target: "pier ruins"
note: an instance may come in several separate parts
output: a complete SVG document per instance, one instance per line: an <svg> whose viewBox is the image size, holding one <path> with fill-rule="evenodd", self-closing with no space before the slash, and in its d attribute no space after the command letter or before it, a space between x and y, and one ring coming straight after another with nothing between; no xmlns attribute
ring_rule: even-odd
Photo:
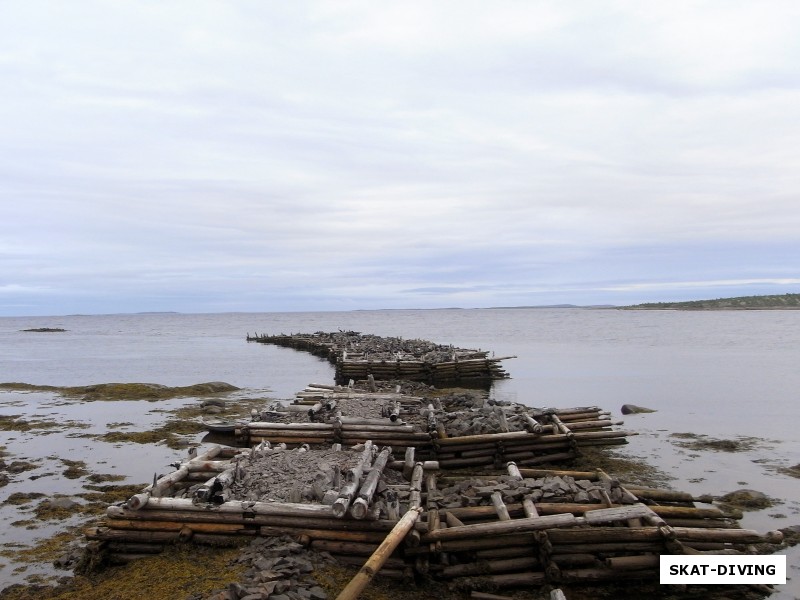
<svg viewBox="0 0 800 600"><path fill-rule="evenodd" d="M515 356L495 357L488 351L456 348L451 345L437 344L423 340L367 335L352 331L339 331L308 334L247 335L247 341L281 346L309 352L326 359L335 365L335 383L345 385L351 380L362 380L371 375L377 380L387 380L394 379L426 382L439 385L447 383L489 381L509 377L500 363Z"/></svg>
<svg viewBox="0 0 800 600"><path fill-rule="evenodd" d="M111 563L123 563L156 553L172 543L190 543L229 546L248 541L260 547L277 547L260 566L251 570L247 583L220 593L218 599L325 598L324 592L298 575L314 570L305 559L277 561L305 549L361 570L336 596L342 600L356 598L373 578L395 580L409 587L433 580L473 598L500 598L516 589L550 589L552 598L566 598L560 587L602 582L657 581L660 554L752 554L754 544L780 544L781 532L759 532L739 527L740 512L715 506L713 497L624 483L603 469L575 470L572 461L591 448L626 444L629 435L599 407L539 408L489 401L484 394L456 389L444 390L409 381L379 381L380 373L370 372L359 382L307 385L291 402L273 401L231 428L229 443L203 447L122 504L109 507L102 523L88 531L89 550ZM320 354L320 333L307 349ZM341 348L327 350L339 356Z"/></svg>

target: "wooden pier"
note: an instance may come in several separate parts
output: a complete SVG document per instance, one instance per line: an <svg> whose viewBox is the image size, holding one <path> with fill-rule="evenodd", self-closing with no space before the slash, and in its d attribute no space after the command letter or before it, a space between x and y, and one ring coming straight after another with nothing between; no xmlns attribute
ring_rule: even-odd
<svg viewBox="0 0 800 600"><path fill-rule="evenodd" d="M271 405L235 432L240 448L213 446L193 456L121 505L109 507L103 524L87 532L92 548L114 562L127 562L156 552L175 542L228 545L263 536L290 535L307 547L328 552L346 564L367 565L367 573L411 582L423 576L480 590L550 584L657 579L660 554L745 554L753 543L780 543L780 532L760 533L738 527L741 514L714 507L711 497L623 484L602 470L576 471L557 467L578 455L584 446L625 443L628 432L615 430L607 414L596 407L550 410L508 405L459 412L417 396L311 384L288 406ZM455 427L476 426L465 419L490 419L501 431L471 435L452 435ZM339 598L354 598L367 582L358 577Z"/></svg>
<svg viewBox="0 0 800 600"><path fill-rule="evenodd" d="M311 334L247 335L247 341L277 345L311 353L329 360L335 367L335 380L337 384L345 384L352 380L361 380L371 376L378 380L389 380L394 379L425 382L433 384L460 382L484 382L509 377L500 363L513 357L492 357L488 351L462 349L421 340L405 340L401 338L387 337L340 331L327 333L319 332Z"/></svg>

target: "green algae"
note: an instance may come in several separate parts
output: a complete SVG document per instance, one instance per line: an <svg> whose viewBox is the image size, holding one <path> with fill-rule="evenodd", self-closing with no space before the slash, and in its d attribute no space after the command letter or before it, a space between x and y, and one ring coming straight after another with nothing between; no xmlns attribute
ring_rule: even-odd
<svg viewBox="0 0 800 600"><path fill-rule="evenodd" d="M95 600L99 598L113 598L117 600L139 600L144 597L157 598L185 598L192 596L205 597L239 579L244 570L243 566L232 564L239 551L235 548L226 550L182 545L169 548L161 554L139 559L125 566L109 567L100 572L93 572L89 575L78 575L58 585L42 585L12 586L1 593L4 600ZM39 558L51 550L42 549L37 551L30 551L29 556ZM59 539L52 544L63 552L65 545L58 546Z"/></svg>
<svg viewBox="0 0 800 600"><path fill-rule="evenodd" d="M223 382L208 382L185 386L178 386L174 387L149 383L109 383L80 386L61 387L14 382L0 383L0 390L27 392L51 392L60 394L66 397L79 398L84 401L137 400L155 401L190 396L206 396L236 391L240 388Z"/></svg>

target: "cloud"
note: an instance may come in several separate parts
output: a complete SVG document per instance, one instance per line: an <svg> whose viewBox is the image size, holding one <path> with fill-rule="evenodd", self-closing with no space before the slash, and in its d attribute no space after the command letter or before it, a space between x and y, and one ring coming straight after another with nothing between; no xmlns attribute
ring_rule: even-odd
<svg viewBox="0 0 800 600"><path fill-rule="evenodd" d="M800 8L791 1L760 5L716 1L680 6L609 1L590 3L365 2L223 3L181 1L158 4L11 0L0 5L0 73L5 83L0 108L0 265L5 287L0 314L164 310L266 310L432 306L639 301L659 293L710 292L720 288L791 291L798 268L797 140L800 126Z"/></svg>

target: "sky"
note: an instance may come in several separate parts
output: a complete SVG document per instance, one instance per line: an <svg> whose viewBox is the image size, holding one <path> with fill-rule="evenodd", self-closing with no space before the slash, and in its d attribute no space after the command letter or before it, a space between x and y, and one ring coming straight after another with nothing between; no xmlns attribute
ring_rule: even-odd
<svg viewBox="0 0 800 600"><path fill-rule="evenodd" d="M412 1L0 0L0 317L156 311L212 312L617 304L800 292L800 3L793 0L593 1Z"/></svg>

